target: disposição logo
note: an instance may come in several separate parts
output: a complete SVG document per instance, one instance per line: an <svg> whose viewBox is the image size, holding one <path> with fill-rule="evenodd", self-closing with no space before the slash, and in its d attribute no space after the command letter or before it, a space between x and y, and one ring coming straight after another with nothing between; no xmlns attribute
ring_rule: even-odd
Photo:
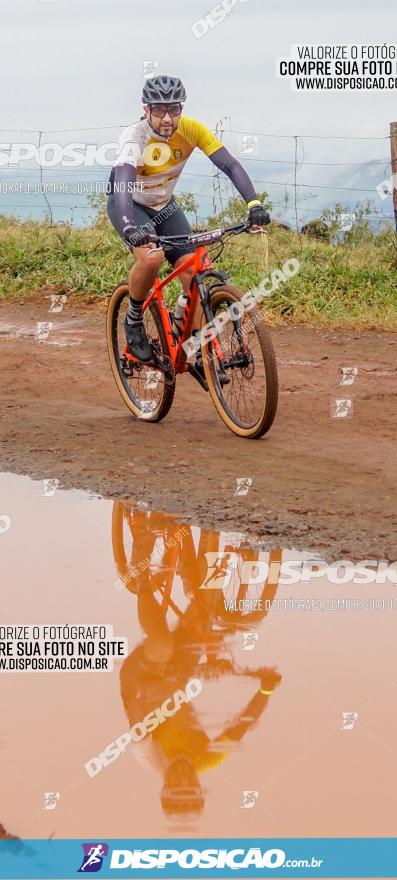
<svg viewBox="0 0 397 880"><path fill-rule="evenodd" d="M86 843L82 844L84 856L78 872L82 872L86 873L93 872L97 872L101 870L104 857L108 854L109 845L105 843Z"/></svg>

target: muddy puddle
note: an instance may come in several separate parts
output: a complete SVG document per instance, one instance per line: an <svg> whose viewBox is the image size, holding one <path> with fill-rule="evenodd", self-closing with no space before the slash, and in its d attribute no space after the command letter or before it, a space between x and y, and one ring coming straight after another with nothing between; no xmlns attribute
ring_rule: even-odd
<svg viewBox="0 0 397 880"><path fill-rule="evenodd" d="M1 669L0 761L2 769L2 822L7 831L24 838L118 838L196 835L203 837L386 837L395 835L397 739L396 690L396 586L379 573L379 583L333 583L324 574L294 584L288 572L301 571L315 556L276 546L269 553L237 533L209 531L126 501L110 501L78 491L61 491L54 481L37 481L4 473L0 478L1 642L14 641L14 658L36 659L31 646L47 626L37 657L62 657L68 665L76 645L61 654L61 643L92 642L94 654L81 652L81 658L100 656L99 641L118 644L107 667L46 669Z"/></svg>

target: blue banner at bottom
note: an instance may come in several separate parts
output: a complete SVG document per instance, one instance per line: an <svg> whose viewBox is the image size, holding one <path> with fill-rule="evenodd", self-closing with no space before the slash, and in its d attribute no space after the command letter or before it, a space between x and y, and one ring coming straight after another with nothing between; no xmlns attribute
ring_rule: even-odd
<svg viewBox="0 0 397 880"><path fill-rule="evenodd" d="M172 880L206 877L211 878L279 878L397 878L397 838L322 838L166 839L143 839L78 840L0 840L0 880L68 880L87 874L98 874L101 880L120 877L149 878L163 877Z"/></svg>

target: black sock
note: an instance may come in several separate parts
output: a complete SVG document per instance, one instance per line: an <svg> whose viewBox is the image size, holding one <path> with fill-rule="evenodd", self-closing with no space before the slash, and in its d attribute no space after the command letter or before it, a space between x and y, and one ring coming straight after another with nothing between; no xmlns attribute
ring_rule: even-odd
<svg viewBox="0 0 397 880"><path fill-rule="evenodd" d="M127 323L131 325L135 325L143 322L143 317L142 313L143 301L136 301L130 297L129 302L129 309L127 315Z"/></svg>

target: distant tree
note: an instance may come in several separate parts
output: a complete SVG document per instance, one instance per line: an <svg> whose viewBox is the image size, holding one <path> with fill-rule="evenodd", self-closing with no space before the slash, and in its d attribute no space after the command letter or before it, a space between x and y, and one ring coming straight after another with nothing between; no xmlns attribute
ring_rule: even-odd
<svg viewBox="0 0 397 880"><path fill-rule="evenodd" d="M197 212L199 206L192 193L181 193L176 195L176 200L179 205L183 211L187 214L193 214L195 219L194 222L196 227L198 225L198 221Z"/></svg>
<svg viewBox="0 0 397 880"><path fill-rule="evenodd" d="M295 230L291 226L280 221L276 219L272 221L272 228L276 227L285 231L287 231L295 233Z"/></svg>
<svg viewBox="0 0 397 880"><path fill-rule="evenodd" d="M375 205L369 200L359 203L353 208L344 206L338 203L332 208L324 209L322 216L328 227L331 241L335 244L343 243L352 245L366 241L371 241L375 238L375 233L371 227L370 222L370 217L379 213Z"/></svg>
<svg viewBox="0 0 397 880"><path fill-rule="evenodd" d="M317 218L310 221L301 227L301 233L308 236L313 238L326 240L330 241L330 231L329 227L325 221L321 218Z"/></svg>
<svg viewBox="0 0 397 880"><path fill-rule="evenodd" d="M106 208L107 204L107 197L105 193L93 193L87 197L88 202L94 213L93 221L93 225L98 226L103 226L108 219Z"/></svg>

